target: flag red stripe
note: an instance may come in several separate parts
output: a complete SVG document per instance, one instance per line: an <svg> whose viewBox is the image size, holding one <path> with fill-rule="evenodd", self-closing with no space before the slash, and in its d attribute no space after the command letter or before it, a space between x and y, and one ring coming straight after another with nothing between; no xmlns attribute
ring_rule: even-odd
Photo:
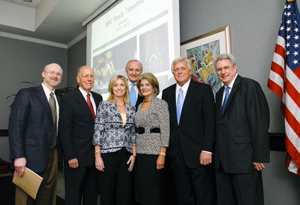
<svg viewBox="0 0 300 205"><path fill-rule="evenodd" d="M294 161L297 165L299 168L300 162L300 155L298 151L290 141L288 137L286 135L286 148L290 156Z"/></svg>
<svg viewBox="0 0 300 205"><path fill-rule="evenodd" d="M300 66L292 72L294 72L294 73L298 78L299 80L300 78Z"/></svg>
<svg viewBox="0 0 300 205"><path fill-rule="evenodd" d="M293 100L296 105L300 108L300 95L298 91L297 91L293 85L289 80L287 77L286 82L286 89L288 94ZM298 131L297 133L299 133Z"/></svg>
<svg viewBox="0 0 300 205"><path fill-rule="evenodd" d="M276 43L275 52L276 53L281 56L283 57L281 58L285 58L285 50L281 45L277 44Z"/></svg>
<svg viewBox="0 0 300 205"><path fill-rule="evenodd" d="M283 79L284 79L285 73L283 68L278 64L273 61L271 66L271 70L276 73Z"/></svg>
<svg viewBox="0 0 300 205"><path fill-rule="evenodd" d="M282 89L278 84L273 81L272 80L268 79L268 85L267 83L268 88L278 95L281 99L283 94L282 92Z"/></svg>
<svg viewBox="0 0 300 205"><path fill-rule="evenodd" d="M295 117L289 110L290 109L286 109L285 112L286 120L292 129L296 134L299 139L300 129L300 125L296 118ZM300 159L300 156L299 157Z"/></svg>

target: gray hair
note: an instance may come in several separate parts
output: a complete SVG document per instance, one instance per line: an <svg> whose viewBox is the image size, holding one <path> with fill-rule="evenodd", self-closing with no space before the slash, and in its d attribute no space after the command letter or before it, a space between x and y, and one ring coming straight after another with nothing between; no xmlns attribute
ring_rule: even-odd
<svg viewBox="0 0 300 205"><path fill-rule="evenodd" d="M226 59L230 60L230 61L232 65L232 66L236 65L236 61L234 56L232 54L224 53L222 54L221 54L217 56L216 57L214 60L214 66L217 70L216 63L220 60Z"/></svg>
<svg viewBox="0 0 300 205"><path fill-rule="evenodd" d="M173 74L175 64L180 62L185 61L187 63L189 70L192 70L192 65L190 60L185 57L181 57L174 59L171 65L171 70Z"/></svg>
<svg viewBox="0 0 300 205"><path fill-rule="evenodd" d="M141 67L141 74L143 71L143 67L142 63L138 60L136 59L132 59L134 60L129 60L126 65L125 70L128 70L128 65L130 62L134 62L135 61L139 63Z"/></svg>
<svg viewBox="0 0 300 205"><path fill-rule="evenodd" d="M85 66L80 66L82 67L78 68L77 72L77 76L80 76L81 72L82 69L86 67L89 68L91 68L93 70L92 68L86 65L83 65Z"/></svg>

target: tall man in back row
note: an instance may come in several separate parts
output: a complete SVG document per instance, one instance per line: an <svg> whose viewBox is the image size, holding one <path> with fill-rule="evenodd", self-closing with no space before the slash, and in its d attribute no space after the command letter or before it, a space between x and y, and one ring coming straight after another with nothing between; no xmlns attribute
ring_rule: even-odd
<svg viewBox="0 0 300 205"><path fill-rule="evenodd" d="M191 80L192 66L189 59L184 57L175 59L172 63L172 72L177 83L163 90L162 99L167 101L170 115L170 141L166 156L171 165L176 185L178 201L180 205L213 205L214 171L212 163L212 155L214 147L215 129L215 104L212 89L209 85L196 82Z"/></svg>
<svg viewBox="0 0 300 205"><path fill-rule="evenodd" d="M16 205L42 204L45 205L56 205L56 198L58 171L58 153L57 128L59 109L59 97L55 95L55 88L61 81L63 71L59 65L55 63L46 65L42 74L43 80L42 84L36 87L21 89L17 95L12 106L9 121L9 133L10 155L11 160L13 160L14 166L19 177L23 176L25 171L25 167L27 167L40 175L43 179L35 200L25 193L25 192L16 185L15 202Z"/></svg>
<svg viewBox="0 0 300 205"><path fill-rule="evenodd" d="M83 195L83 205L94 205L97 203L98 191L95 163L94 147L92 143L94 128L94 124L96 111L99 104L102 100L102 96L90 90L94 87L94 74L93 69L87 66L83 66L78 69L77 81L79 85L75 90L70 92L63 97L61 101L60 118L60 129L59 136L60 136L64 153L65 165L65 205L80 205L82 197Z"/></svg>
<svg viewBox="0 0 300 205"><path fill-rule="evenodd" d="M135 59L134 60L130 60L126 65L125 71L128 78L129 90L130 91L129 95L130 103L136 107L137 110L139 104L143 102L144 97L140 96L136 85L137 81L142 74L143 72L143 67L140 61L139 61Z"/></svg>
<svg viewBox="0 0 300 205"><path fill-rule="evenodd" d="M215 160L216 178L217 186L218 204L223 205L263 205L264 203L262 179L261 170L265 168L264 163L269 161L270 155L268 129L269 125L269 108L264 94L259 84L252 79L244 78L237 74L237 66L233 55L229 54L221 54L215 58L214 63L219 79L225 84L218 92L216 96L216 137Z"/></svg>

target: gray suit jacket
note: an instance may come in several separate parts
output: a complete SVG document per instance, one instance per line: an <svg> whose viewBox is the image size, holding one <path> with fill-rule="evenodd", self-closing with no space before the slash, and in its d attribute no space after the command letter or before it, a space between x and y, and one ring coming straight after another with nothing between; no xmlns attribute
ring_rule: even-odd
<svg viewBox="0 0 300 205"><path fill-rule="evenodd" d="M217 169L222 163L223 170L227 173L250 173L254 171L253 161L261 163L265 162L269 162L270 158L269 137L268 133L269 123L269 109L267 101L263 92L259 84L254 80L242 77L238 75L236 79L226 105L224 114L222 116L221 114L224 86L219 90L216 96L216 145L214 157L215 157L215 168Z"/></svg>
<svg viewBox="0 0 300 205"><path fill-rule="evenodd" d="M152 96L150 105L148 110L143 111L139 111L143 103L139 105L138 110L136 114L135 121L135 127L141 127L145 128L145 133L141 134L137 134L137 154L153 154L158 155L160 151L161 147L168 147L169 145L170 130L169 121L169 117L168 106L165 101ZM160 128L160 133L149 133L151 128Z"/></svg>

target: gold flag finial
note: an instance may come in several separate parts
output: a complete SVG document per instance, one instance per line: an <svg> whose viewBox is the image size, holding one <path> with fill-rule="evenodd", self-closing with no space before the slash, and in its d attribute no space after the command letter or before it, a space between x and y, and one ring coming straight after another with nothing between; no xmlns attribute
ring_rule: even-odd
<svg viewBox="0 0 300 205"><path fill-rule="evenodd" d="M293 2L295 0L288 0L289 2Z"/></svg>

